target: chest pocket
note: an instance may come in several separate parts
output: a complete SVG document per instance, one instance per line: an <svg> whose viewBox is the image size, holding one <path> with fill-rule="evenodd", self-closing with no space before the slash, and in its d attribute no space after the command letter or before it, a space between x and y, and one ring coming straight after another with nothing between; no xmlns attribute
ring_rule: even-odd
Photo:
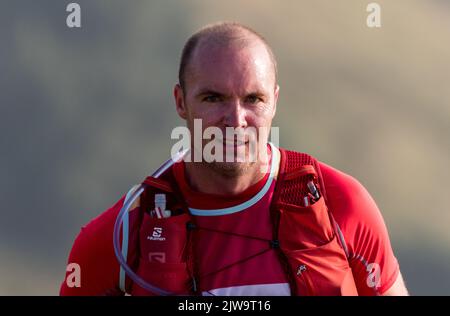
<svg viewBox="0 0 450 316"><path fill-rule="evenodd" d="M304 165L290 172L281 179L283 183L274 207L278 217L277 235L280 249L288 269L292 294L297 295L358 295L352 272L344 250L339 243L337 235L332 224L332 220L324 198L321 193L317 174L313 165ZM310 187L312 183L312 189L317 189L317 195Z"/></svg>

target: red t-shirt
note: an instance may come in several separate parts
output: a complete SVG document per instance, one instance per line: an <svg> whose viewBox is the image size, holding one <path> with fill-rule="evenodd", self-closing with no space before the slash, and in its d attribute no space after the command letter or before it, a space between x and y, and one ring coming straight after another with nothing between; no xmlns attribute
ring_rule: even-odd
<svg viewBox="0 0 450 316"><path fill-rule="evenodd" d="M289 295L290 291L287 279L275 251L268 246L267 240L271 240L272 232L269 209L276 182L274 175L280 158L278 150L273 150L270 170L263 179L237 196L210 195L195 191L189 187L185 178L184 163L173 164L172 170L183 195L198 226L204 228L199 230L200 237L195 245L194 252L200 275L199 287L203 295L246 295L250 296L265 295ZM399 272L399 267L391 247L386 227L378 207L364 187L354 178L323 163L319 162L327 193L329 207L342 231L350 254L350 263L359 295L369 295L382 294L393 285ZM119 279L119 266L113 250L112 233L116 217L123 203L123 197L111 208L83 227L74 244L68 262L80 265L81 287L69 287L65 279L61 286L60 295L85 295L122 294L118 287Z"/></svg>

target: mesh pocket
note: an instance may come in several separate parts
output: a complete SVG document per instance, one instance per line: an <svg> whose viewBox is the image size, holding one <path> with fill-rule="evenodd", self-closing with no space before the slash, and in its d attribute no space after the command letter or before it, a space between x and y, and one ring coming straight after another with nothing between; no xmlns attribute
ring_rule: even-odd
<svg viewBox="0 0 450 316"><path fill-rule="evenodd" d="M296 250L315 247L318 247L327 243L332 239L334 235L327 208L326 207L322 196L317 202L309 206L305 207L283 203L277 203L280 210L280 224L279 239L281 247L286 250Z"/></svg>

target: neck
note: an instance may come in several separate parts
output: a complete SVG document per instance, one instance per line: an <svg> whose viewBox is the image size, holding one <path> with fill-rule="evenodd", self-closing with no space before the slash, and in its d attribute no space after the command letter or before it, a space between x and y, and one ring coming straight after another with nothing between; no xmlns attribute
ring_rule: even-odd
<svg viewBox="0 0 450 316"><path fill-rule="evenodd" d="M244 172L231 176L219 172L208 163L186 163L186 178L189 185L195 190L206 194L227 195L235 195L244 191L264 178L265 174L270 171L269 159L265 159L264 161L258 161L250 166Z"/></svg>

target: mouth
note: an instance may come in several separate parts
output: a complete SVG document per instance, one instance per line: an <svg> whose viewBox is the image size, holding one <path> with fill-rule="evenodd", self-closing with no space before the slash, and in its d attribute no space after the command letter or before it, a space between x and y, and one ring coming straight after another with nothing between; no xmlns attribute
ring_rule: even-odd
<svg viewBox="0 0 450 316"><path fill-rule="evenodd" d="M218 139L218 141L222 143L224 146L229 147L236 147L243 146L247 145L249 141L247 140L241 141L243 140L227 139Z"/></svg>

